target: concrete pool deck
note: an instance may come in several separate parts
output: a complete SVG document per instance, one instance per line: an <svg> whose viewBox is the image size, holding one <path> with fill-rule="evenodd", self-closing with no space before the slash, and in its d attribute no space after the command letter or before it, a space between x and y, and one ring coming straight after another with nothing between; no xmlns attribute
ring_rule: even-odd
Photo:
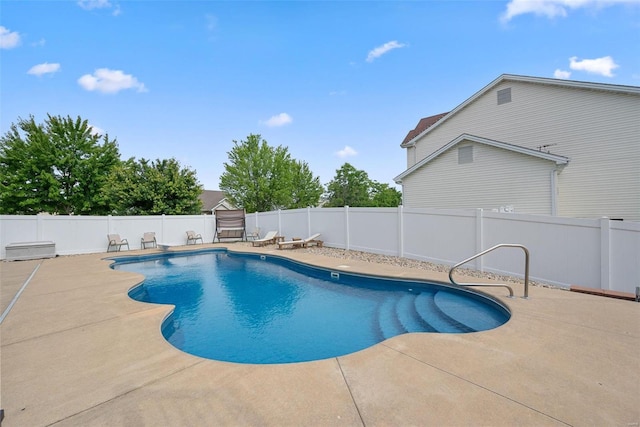
<svg viewBox="0 0 640 427"><path fill-rule="evenodd" d="M511 320L495 330L468 334L403 334L356 353L320 361L278 365L247 365L213 361L185 354L168 344L160 334L160 324L171 307L136 302L127 297L127 291L143 279L137 274L111 270L105 253L29 261L0 262L0 301L2 312L39 265L1 325L0 406L6 414L1 426L156 426L160 425L365 426L557 425L640 426L640 303L532 286L529 299L507 298L505 288L486 288L486 292L499 297L513 311ZM337 270L446 281L444 274L310 254L302 250L278 251L272 246L261 248L242 247L238 249L283 256ZM225 246L234 251L234 245L203 245L198 248ZM523 295L522 285L514 285L516 295ZM150 254L151 250L129 252Z"/></svg>

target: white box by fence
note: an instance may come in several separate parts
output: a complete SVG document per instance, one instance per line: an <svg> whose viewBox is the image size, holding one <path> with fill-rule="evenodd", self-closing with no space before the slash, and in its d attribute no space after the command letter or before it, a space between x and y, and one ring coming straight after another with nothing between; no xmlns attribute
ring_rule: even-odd
<svg viewBox="0 0 640 427"><path fill-rule="evenodd" d="M34 242L17 242L6 245L6 260L31 260L36 259L51 258L55 257L55 243L51 241L38 241Z"/></svg>

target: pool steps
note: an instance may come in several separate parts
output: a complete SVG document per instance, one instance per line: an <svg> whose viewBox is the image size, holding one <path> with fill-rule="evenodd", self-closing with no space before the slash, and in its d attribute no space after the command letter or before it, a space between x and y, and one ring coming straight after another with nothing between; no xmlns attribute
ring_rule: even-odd
<svg viewBox="0 0 640 427"><path fill-rule="evenodd" d="M435 302L434 293L424 293L417 296L415 303L417 312L430 324L433 329L433 332L446 333L459 333L468 329L467 325L462 325L443 313Z"/></svg>
<svg viewBox="0 0 640 427"><path fill-rule="evenodd" d="M434 293L422 292L417 294L409 293L385 298L378 307L377 324L377 333L382 340L398 335L410 332L463 333L474 332L479 330L468 325L482 324L491 328L500 323L492 318L483 318L483 314L472 307L465 307L465 310L460 310L460 305L464 298L448 292L438 291ZM453 314L458 320L454 319Z"/></svg>
<svg viewBox="0 0 640 427"><path fill-rule="evenodd" d="M396 305L399 297L395 295L391 297L384 298L382 302L378 307L378 314L377 316L379 337L380 341L401 334L403 334L408 332L399 321L397 314L397 309Z"/></svg>
<svg viewBox="0 0 640 427"><path fill-rule="evenodd" d="M415 302L417 294L407 293L400 298L397 305L398 318L408 332L424 332L434 328L422 318L417 311Z"/></svg>

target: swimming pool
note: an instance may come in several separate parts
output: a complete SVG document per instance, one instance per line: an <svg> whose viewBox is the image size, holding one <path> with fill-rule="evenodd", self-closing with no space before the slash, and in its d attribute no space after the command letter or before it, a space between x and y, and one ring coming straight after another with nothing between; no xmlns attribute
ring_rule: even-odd
<svg viewBox="0 0 640 427"><path fill-rule="evenodd" d="M505 323L510 317L509 309L498 301L478 293L445 285L360 275L318 268L276 256L236 253L216 249L205 251L118 257L113 265L114 269L142 273L145 277L144 282L130 291L129 295L138 301L176 305L174 311L161 325L163 336L174 346L186 352L206 358L230 362L266 364L299 362L323 359L347 354L369 347L393 336L409 332L466 333L492 329Z"/></svg>

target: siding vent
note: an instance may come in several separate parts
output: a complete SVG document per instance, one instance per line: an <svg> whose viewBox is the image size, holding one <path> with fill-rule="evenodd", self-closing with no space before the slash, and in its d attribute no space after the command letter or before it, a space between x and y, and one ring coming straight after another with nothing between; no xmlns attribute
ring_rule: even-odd
<svg viewBox="0 0 640 427"><path fill-rule="evenodd" d="M497 104L499 105L511 102L511 88L506 88L497 91Z"/></svg>
<svg viewBox="0 0 640 427"><path fill-rule="evenodd" d="M472 144L467 146L459 147L458 150L458 163L461 164L472 163L473 161L473 148Z"/></svg>

